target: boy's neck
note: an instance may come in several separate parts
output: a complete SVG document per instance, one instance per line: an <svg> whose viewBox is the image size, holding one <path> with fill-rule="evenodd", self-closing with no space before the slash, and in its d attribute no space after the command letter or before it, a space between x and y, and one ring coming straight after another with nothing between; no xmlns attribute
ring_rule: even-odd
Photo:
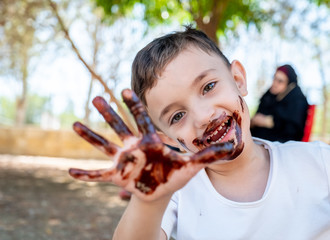
<svg viewBox="0 0 330 240"><path fill-rule="evenodd" d="M245 145L245 149L240 156L233 161L228 163L211 166L206 168L206 171L215 189L223 196L231 200L240 202L253 201L261 199L266 188L270 169L270 159L269 152L264 147L251 141Z"/></svg>

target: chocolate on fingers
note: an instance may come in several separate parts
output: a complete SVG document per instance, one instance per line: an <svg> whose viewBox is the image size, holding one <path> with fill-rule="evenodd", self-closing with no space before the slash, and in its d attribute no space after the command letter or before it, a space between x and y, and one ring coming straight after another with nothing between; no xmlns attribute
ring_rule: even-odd
<svg viewBox="0 0 330 240"><path fill-rule="evenodd" d="M126 89L122 91L122 93L123 99L128 108L129 108L135 119L138 127L140 131L143 135L152 134L156 134L156 131L154 126L142 103L137 96L132 90Z"/></svg>
<svg viewBox="0 0 330 240"><path fill-rule="evenodd" d="M112 177L114 174L114 170L109 169L91 170L87 170L72 168L69 169L69 174L74 178L85 181L93 181L106 182L110 182L112 181Z"/></svg>
<svg viewBox="0 0 330 240"><path fill-rule="evenodd" d="M121 140L123 140L127 138L128 137L133 136L132 132L130 130L122 120L120 117L105 100L105 99L99 96L98 96L93 99L93 104L106 121L116 133L117 133Z"/></svg>
<svg viewBox="0 0 330 240"><path fill-rule="evenodd" d="M109 156L112 156L118 151L119 147L115 144L107 140L93 131L83 124L79 122L75 122L73 125L73 128L75 132L88 142L100 150L104 153Z"/></svg>

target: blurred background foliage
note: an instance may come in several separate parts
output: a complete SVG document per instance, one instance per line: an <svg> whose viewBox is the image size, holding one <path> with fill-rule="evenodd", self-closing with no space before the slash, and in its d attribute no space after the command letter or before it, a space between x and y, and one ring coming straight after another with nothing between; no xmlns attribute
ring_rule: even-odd
<svg viewBox="0 0 330 240"><path fill-rule="evenodd" d="M240 0L227 0L219 1L199 0L184 1L170 0L150 1L146 0L140 1L120 1L116 0L112 1L102 0L96 0L96 4L104 9L105 15L105 19L112 23L121 17L132 16L134 9L138 6L141 8L143 13L142 18L149 26L154 27L164 24L170 24L175 21L184 24L194 23L196 27L202 30L216 42L218 42L219 36L224 34L227 31L233 31L241 23L254 24L260 29L261 22L270 21L271 17L270 11L261 8L260 1Z"/></svg>
<svg viewBox="0 0 330 240"><path fill-rule="evenodd" d="M319 76L318 101L318 110L314 130L314 134L329 142L330 126L329 105L330 85L329 74L330 0L303 0L298 2L293 0L167 0L150 1L146 0L134 1L120 0L3 0L0 3L0 81L4 87L0 92L0 126L13 127L35 126L47 129L57 129L68 128L78 119L92 126L105 127L103 121L92 108L91 103L92 98L97 95L104 95L112 105L132 128L136 127L121 101L120 92L123 88L129 87L130 65L137 51L152 39L164 33L180 29L185 24L191 24L207 33L229 57L236 57L235 52L240 51L250 55L246 59L257 61L253 66L248 64L253 61L245 60L247 69L255 80L250 87L251 100L248 102L252 113L257 105L257 100L270 83L275 66L280 63L281 47L286 43L295 43L302 47L302 55L297 57L303 62L299 66L314 64L317 68L314 74ZM310 88L306 79L301 85L306 94ZM311 57L303 56L306 47ZM58 67L60 63L68 66L70 73L62 66ZM255 67L259 70L248 70ZM260 53L254 53L256 48ZM307 79L311 82L316 79Z"/></svg>

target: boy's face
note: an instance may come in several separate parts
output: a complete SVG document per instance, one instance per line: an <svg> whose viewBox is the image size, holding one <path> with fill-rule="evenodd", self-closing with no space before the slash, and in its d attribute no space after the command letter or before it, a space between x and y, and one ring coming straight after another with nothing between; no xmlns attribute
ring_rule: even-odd
<svg viewBox="0 0 330 240"><path fill-rule="evenodd" d="M196 152L208 146L213 143L230 141L234 143L235 148L238 154L242 151L245 133L249 130L249 116L248 109L242 97L247 95L245 76L245 70L239 62L234 61L230 69L226 66L224 62L218 55L214 54L210 55L195 47L190 47L183 51L165 67L155 86L146 92L146 99L148 107L148 112L153 121L165 134L179 143L187 150L192 152Z"/></svg>

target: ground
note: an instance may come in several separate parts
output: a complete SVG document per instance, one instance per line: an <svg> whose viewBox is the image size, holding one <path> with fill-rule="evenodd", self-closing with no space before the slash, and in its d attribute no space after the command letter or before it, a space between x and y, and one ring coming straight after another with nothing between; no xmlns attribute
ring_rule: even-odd
<svg viewBox="0 0 330 240"><path fill-rule="evenodd" d="M111 183L87 183L73 179L68 175L67 171L69 167L92 168L96 169L111 166L111 162L107 161L62 159L54 158L0 155L0 240L52 240L59 239L82 240L100 240L111 239L114 230L128 202L121 200L118 196L119 188Z"/></svg>

